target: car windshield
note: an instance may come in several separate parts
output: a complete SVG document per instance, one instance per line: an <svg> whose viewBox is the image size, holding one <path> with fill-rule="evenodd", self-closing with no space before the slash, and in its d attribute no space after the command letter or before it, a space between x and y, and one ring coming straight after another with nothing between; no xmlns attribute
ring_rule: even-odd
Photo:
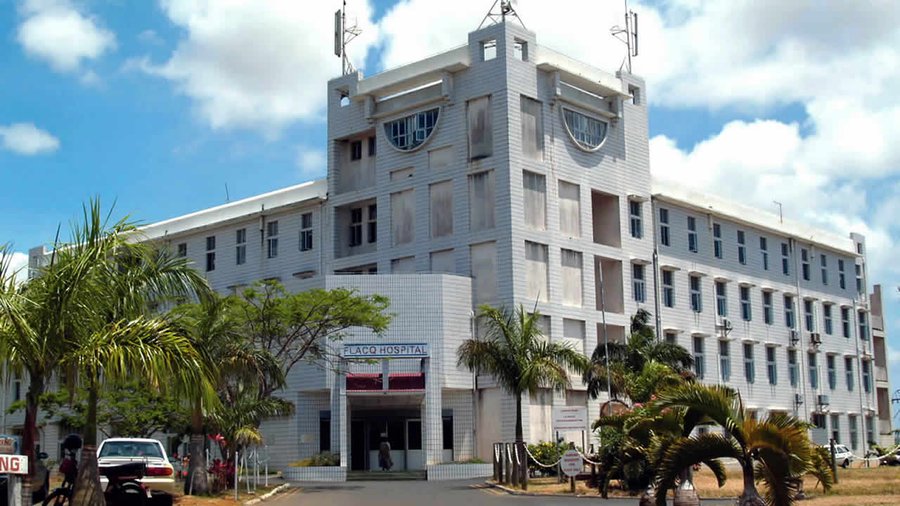
<svg viewBox="0 0 900 506"><path fill-rule="evenodd" d="M99 457L149 457L162 458L162 454L160 446L156 443L152 442L116 441L110 441L104 443L99 455Z"/></svg>

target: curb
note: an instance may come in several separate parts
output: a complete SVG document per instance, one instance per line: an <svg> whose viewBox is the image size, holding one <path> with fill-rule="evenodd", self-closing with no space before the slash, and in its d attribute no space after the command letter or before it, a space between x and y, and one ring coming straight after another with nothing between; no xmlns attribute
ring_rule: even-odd
<svg viewBox="0 0 900 506"><path fill-rule="evenodd" d="M289 488L290 484L286 483L279 486L257 498L252 499L243 503L246 506L256 504L264 501L270 498L280 492L288 488Z"/></svg>
<svg viewBox="0 0 900 506"><path fill-rule="evenodd" d="M529 492L515 489L493 482L485 481L484 484L489 487L498 489L503 491L510 495L536 497L569 497L589 499L602 499L601 495L575 494L543 493L544 492Z"/></svg>

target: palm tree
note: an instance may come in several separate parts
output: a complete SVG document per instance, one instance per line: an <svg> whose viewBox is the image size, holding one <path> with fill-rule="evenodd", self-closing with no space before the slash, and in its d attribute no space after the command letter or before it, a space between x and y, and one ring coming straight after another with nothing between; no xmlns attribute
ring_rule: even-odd
<svg viewBox="0 0 900 506"><path fill-rule="evenodd" d="M544 339L539 323L541 316L536 309L528 314L520 304L515 310L484 305L480 307L479 318L484 324L485 334L484 339L468 339L457 349L458 363L472 370L492 376L504 390L516 399L516 414L515 437L518 448L524 445L522 421L522 396L525 392L535 396L541 388L565 389L571 386L569 373L583 373L589 364L586 357L569 345Z"/></svg>
<svg viewBox="0 0 900 506"><path fill-rule="evenodd" d="M592 355L589 369L584 373L583 378L588 388L588 394L593 398L599 397L600 393L609 390L612 399L621 401L620 396L628 397L633 402L645 402L634 399L629 389L635 372L642 372L647 362L656 362L685 377L690 376L689 371L694 359L689 352L679 345L658 340L650 323L651 314L642 308L631 318L630 334L626 343L611 342L598 345Z"/></svg>
<svg viewBox="0 0 900 506"><path fill-rule="evenodd" d="M733 458L741 465L744 489L738 500L739 506L764 506L768 504L787 505L792 503L801 482L801 475L809 470L812 447L807 434L808 425L792 417L784 415L770 416L763 420L756 420L746 414L740 395L732 389L724 386L688 383L662 393L656 404L661 408L685 408L686 435L697 420L708 419L723 428L723 433L710 433L680 438L663 448L657 469L656 484L657 504L664 505L667 491L683 479L682 472L693 464L721 458ZM760 496L755 483L757 478L766 484L766 501Z"/></svg>

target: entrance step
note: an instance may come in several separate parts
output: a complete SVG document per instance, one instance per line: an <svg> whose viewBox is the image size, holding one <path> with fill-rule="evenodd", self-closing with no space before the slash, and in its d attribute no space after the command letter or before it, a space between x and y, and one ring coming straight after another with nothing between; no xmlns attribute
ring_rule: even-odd
<svg viewBox="0 0 900 506"><path fill-rule="evenodd" d="M385 472L379 471L352 471L347 473L347 481L415 481L417 480L422 481L427 479L426 471L389 471Z"/></svg>

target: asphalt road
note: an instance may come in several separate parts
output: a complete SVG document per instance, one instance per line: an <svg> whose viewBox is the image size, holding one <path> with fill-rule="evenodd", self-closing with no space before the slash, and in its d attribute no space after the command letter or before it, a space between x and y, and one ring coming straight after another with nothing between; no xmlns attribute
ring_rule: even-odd
<svg viewBox="0 0 900 506"><path fill-rule="evenodd" d="M424 504L439 506L473 506L477 505L496 506L542 505L551 506L587 506L593 504L600 506L633 506L638 504L637 499L587 499L556 497L512 496L496 490L483 487L483 481L461 481L439 482L415 481L375 481L371 482L313 483L304 484L264 504L274 506L312 505L331 506L418 506ZM733 506L734 500L704 501L704 506Z"/></svg>

